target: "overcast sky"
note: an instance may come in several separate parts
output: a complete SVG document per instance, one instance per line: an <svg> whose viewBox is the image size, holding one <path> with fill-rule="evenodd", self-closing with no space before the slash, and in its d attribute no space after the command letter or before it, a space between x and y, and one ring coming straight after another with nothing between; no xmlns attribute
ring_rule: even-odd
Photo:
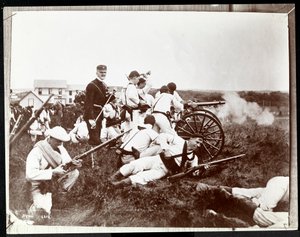
<svg viewBox="0 0 300 237"><path fill-rule="evenodd" d="M41 11L37 12L18 12L13 16L12 33L11 88L33 88L33 79L64 79L70 84L86 84L94 78L97 64L106 64L108 68L107 85L126 85L127 81L126 77L132 69L143 73L151 69L153 86L157 88L173 80L179 89L220 90L275 90L288 91L289 86L288 47L288 20L286 14L256 13L222 13L200 12L134 12L74 11L50 12Z"/></svg>

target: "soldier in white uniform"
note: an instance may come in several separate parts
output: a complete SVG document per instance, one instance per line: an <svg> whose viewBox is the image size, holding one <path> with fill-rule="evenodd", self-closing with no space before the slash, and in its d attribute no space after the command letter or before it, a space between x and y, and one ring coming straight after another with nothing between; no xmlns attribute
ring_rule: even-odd
<svg viewBox="0 0 300 237"><path fill-rule="evenodd" d="M89 139L89 133L87 125L85 121L81 121L81 122L76 123L75 122L74 127L69 133L71 140L72 143L83 143L88 141Z"/></svg>
<svg viewBox="0 0 300 237"><path fill-rule="evenodd" d="M120 123L120 110L117 104L117 98L113 95L112 95L109 103L106 104L103 109L103 116L104 118L102 122L102 128L100 136L101 143L106 141L114 138L120 134L121 132L119 127L118 120Z"/></svg>
<svg viewBox="0 0 300 237"><path fill-rule="evenodd" d="M143 123L143 121L146 116L146 115L151 114L151 108L153 104L154 100L153 96L152 96L149 94L148 94L152 86L152 84L148 77L147 78L143 77L141 77L138 82L137 84L137 88L140 100L140 103L143 104L144 108L142 109L140 109L139 122L139 123ZM148 107L145 106L148 105Z"/></svg>
<svg viewBox="0 0 300 237"><path fill-rule="evenodd" d="M232 188L224 186L216 187L218 186L211 186L203 183L199 183L196 189L200 192L209 192L211 197L212 196L218 197L214 200L219 203L231 203L236 208L243 211L246 217L253 219L254 223L261 227L279 227L284 228L288 226L289 181L289 177L285 176L277 176L270 179L267 183L266 187L250 188L244 188L234 187ZM214 210L210 210L210 216L219 216L227 219L231 219L221 214L217 213Z"/></svg>
<svg viewBox="0 0 300 237"><path fill-rule="evenodd" d="M156 154L158 150L157 146L153 146L149 147L152 142L158 137L158 133L153 130L153 125L155 124L155 120L154 116L150 115L147 115L144 120L144 124L139 124L139 126L131 131L128 137L120 147L119 152L121 156L121 158L122 164L126 164L135 159L146 156L150 156Z"/></svg>
<svg viewBox="0 0 300 237"><path fill-rule="evenodd" d="M51 118L50 115L50 108L49 110L48 106L45 106L40 114L39 119L38 117L38 121L41 125L41 129L44 133L47 129L50 129Z"/></svg>
<svg viewBox="0 0 300 237"><path fill-rule="evenodd" d="M170 109L172 105L176 110L181 111L182 111L184 107L182 103L175 98L174 95L170 94L168 89L167 86L164 86L160 89L161 93L155 100L152 109L152 113L155 117L156 123L154 127L154 131L155 130L159 133L163 133L176 134L175 130L172 127L170 117Z"/></svg>
<svg viewBox="0 0 300 237"><path fill-rule="evenodd" d="M176 84L173 82L171 82L167 84L167 86L171 95L172 93L174 96L179 102L184 103L183 99L181 97L176 90L177 88ZM160 89L155 95L155 98L157 98L161 93Z"/></svg>
<svg viewBox="0 0 300 237"><path fill-rule="evenodd" d="M43 211L49 217L51 213L52 201L52 193L51 182L58 182L52 179L55 179L65 175L63 180L59 183L62 191L69 191L75 183L79 175L79 171L76 169L67 173L63 168L63 165L71 161L69 154L63 146L63 142L69 141L70 137L62 127L57 126L47 131L45 135L47 135L46 139L38 142L35 145L28 155L26 162L26 178L31 184L31 190L33 202L28 212L35 218L40 211ZM80 165L80 161L74 162L74 164Z"/></svg>
<svg viewBox="0 0 300 237"><path fill-rule="evenodd" d="M194 166L198 164L198 159L194 152L201 144L201 141L197 138L191 138L190 140L186 141L177 135L161 134L156 138L155 142L161 146L161 151L162 151L159 155L143 157L126 164L119 169L111 178L112 184L117 186L129 184L139 184L144 185L151 181L157 180L162 178L168 174L174 174L181 171L184 167L189 166Z"/></svg>
<svg viewBox="0 0 300 237"><path fill-rule="evenodd" d="M275 225L283 227L288 225L288 210L276 212L273 212L276 207L283 203L286 204L289 202L289 176L277 176L270 179L267 183L266 188L251 188L249 189L236 187L232 188L232 192L233 196L241 196L249 198L254 202L257 206L253 215L253 220L260 226L266 227L270 226Z"/></svg>
<svg viewBox="0 0 300 237"><path fill-rule="evenodd" d="M126 110L126 119L123 126L124 131L126 131L135 127L138 125L139 121L140 110L139 109L140 100L137 88L136 86L139 80L140 75L137 71L133 71L129 74L128 78L129 82L127 86L124 90L122 94L122 98L121 98L123 106ZM124 135L126 136L123 136L123 142L124 140L129 135Z"/></svg>

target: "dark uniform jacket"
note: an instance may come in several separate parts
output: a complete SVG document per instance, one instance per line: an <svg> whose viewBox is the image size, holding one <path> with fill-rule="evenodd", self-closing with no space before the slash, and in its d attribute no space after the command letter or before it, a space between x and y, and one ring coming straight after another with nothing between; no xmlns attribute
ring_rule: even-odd
<svg viewBox="0 0 300 237"><path fill-rule="evenodd" d="M84 119L87 120L91 119L95 119L101 110L101 109L103 109L93 105L99 105L103 106L106 103L108 90L106 84L98 79L95 79L87 85L86 90L85 106L84 115Z"/></svg>

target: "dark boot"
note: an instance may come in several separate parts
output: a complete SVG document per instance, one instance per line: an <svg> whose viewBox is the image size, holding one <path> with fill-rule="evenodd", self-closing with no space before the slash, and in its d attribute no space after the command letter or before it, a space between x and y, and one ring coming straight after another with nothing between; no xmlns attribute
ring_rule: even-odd
<svg viewBox="0 0 300 237"><path fill-rule="evenodd" d="M238 210L240 210L247 216L252 219L254 212L257 207L257 206L251 199L244 197L238 197L234 196L225 189L223 188L219 188L218 190L216 189L214 190L215 194L218 198L217 200L221 200L228 205L232 206Z"/></svg>

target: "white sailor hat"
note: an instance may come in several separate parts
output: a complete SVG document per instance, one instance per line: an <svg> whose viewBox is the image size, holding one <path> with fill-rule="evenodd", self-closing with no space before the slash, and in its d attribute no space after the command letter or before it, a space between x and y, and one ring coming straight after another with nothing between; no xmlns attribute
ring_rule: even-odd
<svg viewBox="0 0 300 237"><path fill-rule="evenodd" d="M55 126L57 127L54 127L50 129L48 129L45 133L46 136L49 136L56 139L61 141L64 142L70 141L70 136L66 131L65 129L60 126Z"/></svg>

